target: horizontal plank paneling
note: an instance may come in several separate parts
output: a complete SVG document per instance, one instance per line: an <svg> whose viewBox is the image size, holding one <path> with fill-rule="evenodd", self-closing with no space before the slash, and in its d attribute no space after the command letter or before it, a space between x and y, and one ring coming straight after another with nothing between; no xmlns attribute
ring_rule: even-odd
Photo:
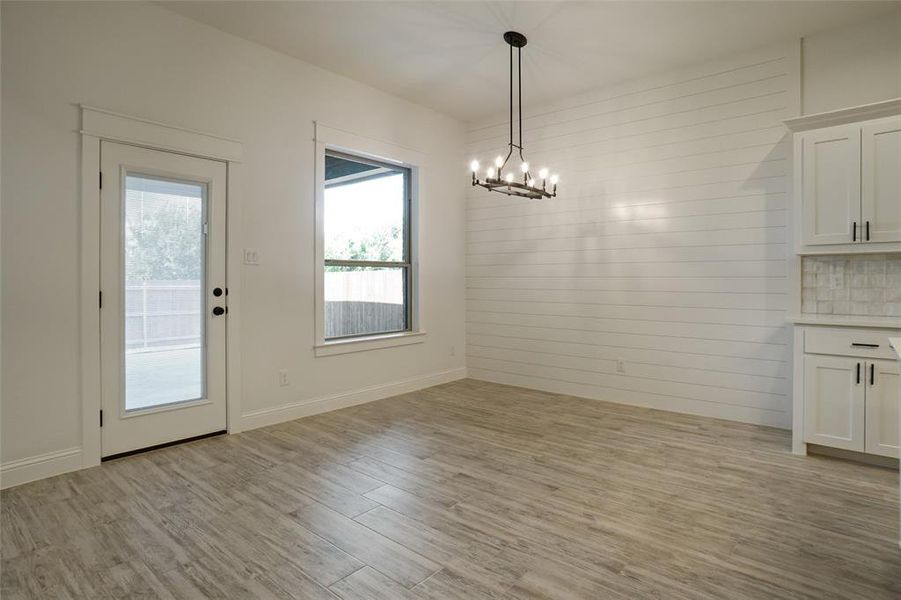
<svg viewBox="0 0 901 600"><path fill-rule="evenodd" d="M529 388L537 390L616 402L639 406L644 406L685 413L703 415L746 422L754 422L777 427L784 427L785 418L782 411L775 411L726 403L707 402L665 394L647 394L561 379L486 369L470 366L467 373L471 378Z"/></svg>
<svg viewBox="0 0 901 600"><path fill-rule="evenodd" d="M468 219L472 224L472 229L491 228L493 227L478 227L476 223L504 222L512 218L520 219L528 217L544 217L552 219L554 223L563 223L575 220L588 219L594 221L605 221L615 219L642 219L653 218L663 210L660 206L665 206L669 217L683 216L740 213L779 209L783 207L784 201L780 194L760 194L733 197L692 200L679 203L649 202L633 204L618 203L600 208L589 206L582 208L578 206L555 211L550 211L545 207L536 203L525 204L494 208L473 208L468 211Z"/></svg>
<svg viewBox="0 0 901 600"><path fill-rule="evenodd" d="M608 319L616 319L636 321L705 323L718 324L738 324L750 326L767 326L782 327L784 323L784 316L780 310L753 310L737 311L733 309L719 309L688 307L662 306L612 305L536 302L517 302L515 305L504 301L480 300L470 300L467 304L469 311L479 311L504 312L514 314L545 314L571 316L590 316Z"/></svg>
<svg viewBox="0 0 901 600"><path fill-rule="evenodd" d="M798 48L791 46L770 49L570 99L526 112L523 125L527 159L536 167L550 165L561 174L560 196L551 200L525 201L472 188L467 198L467 360L471 376L539 389L780 426L789 425L790 339L783 319L788 303L789 208L791 172L790 143L781 121L798 112ZM469 150L484 163L503 151L508 125L498 120L471 128ZM625 363L625 373L617 372L617 360Z"/></svg>
<svg viewBox="0 0 901 600"><path fill-rule="evenodd" d="M466 272L473 276L487 276L496 275L525 276L532 275L553 277L561 274L577 276L616 277L628 276L633 277L761 277L786 276L787 268L783 261L717 261L675 262L660 261L644 263L593 263L573 265L491 265L485 266L469 265Z"/></svg>
<svg viewBox="0 0 901 600"><path fill-rule="evenodd" d="M648 233L641 235L617 235L556 238L544 238L521 240L472 241L468 243L468 251L469 255L495 252L524 252L533 250L552 251L556 250L622 248L666 248L684 246L704 246L747 245L777 243L786 243L786 227L760 228L706 231L703 240L699 240L695 232Z"/></svg>
<svg viewBox="0 0 901 600"><path fill-rule="evenodd" d="M586 344L602 343L620 347L651 350L661 349L670 351L727 356L742 358L770 359L787 358L784 344L771 343L746 342L713 338L701 338L640 334L630 334L528 326L522 325L511 325L480 322L467 324L467 333L523 338L536 338L551 341L574 342Z"/></svg>
<svg viewBox="0 0 901 600"><path fill-rule="evenodd" d="M773 56L752 64L728 64L720 68L690 76L675 75L670 81L658 82L637 82L633 89L621 90L604 90L561 101L556 105L530 111L524 115L524 126L529 130L552 126L562 123L573 122L602 113L659 102L666 102L679 97L688 97L709 91L760 80L788 72L786 56ZM502 118L493 123L476 126L471 129L471 138L473 142L503 134L506 124Z"/></svg>
<svg viewBox="0 0 901 600"><path fill-rule="evenodd" d="M665 367L677 367L716 372L757 375L776 378L786 378L790 373L790 368L779 358L758 358L734 357L704 353L690 353L683 350L652 350L611 345L601 338L595 343L564 342L533 338L492 335L469 334L468 345L473 348L502 350L507 349L580 358L587 357L599 360L615 361L621 359L630 364L657 365Z"/></svg>
<svg viewBox="0 0 901 600"><path fill-rule="evenodd" d="M674 291L720 293L726 292L737 293L786 293L786 280L781 278L737 278L733 277L713 278L608 278L558 276L560 277L467 277L467 288L528 289L564 289L577 290L581 289L619 291Z"/></svg>
<svg viewBox="0 0 901 600"><path fill-rule="evenodd" d="M786 344L788 335L783 327L711 324L693 322L685 323L668 323L637 321L627 321L594 317L550 315L534 315L504 312L467 311L467 319L469 323L521 325L536 328L551 328L604 333L622 333L644 335L662 335L689 338Z"/></svg>
<svg viewBox="0 0 901 600"><path fill-rule="evenodd" d="M784 395L787 391L785 378L745 374L725 373L690 367L670 367L640 363L631 363L627 372L629 377L635 377L648 380L694 383L704 381L709 385L725 388ZM576 357L549 352L542 352L484 347L472 345L467 348L468 355L474 359L491 359L522 364L536 364L583 371L600 373L617 376L615 359L603 359ZM703 361L697 361L697 366L702 366Z"/></svg>

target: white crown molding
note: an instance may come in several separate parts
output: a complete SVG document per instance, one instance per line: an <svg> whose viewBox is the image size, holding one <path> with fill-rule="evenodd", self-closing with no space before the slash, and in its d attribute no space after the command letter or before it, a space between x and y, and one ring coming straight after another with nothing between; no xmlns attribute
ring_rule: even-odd
<svg viewBox="0 0 901 600"><path fill-rule="evenodd" d="M791 132L798 132L861 121L893 116L901 114L901 97L884 101L831 111L801 116L782 121Z"/></svg>

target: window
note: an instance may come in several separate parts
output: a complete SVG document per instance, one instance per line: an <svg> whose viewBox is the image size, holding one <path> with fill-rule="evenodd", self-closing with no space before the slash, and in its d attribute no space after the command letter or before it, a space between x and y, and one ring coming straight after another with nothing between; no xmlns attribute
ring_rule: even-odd
<svg viewBox="0 0 901 600"><path fill-rule="evenodd" d="M334 341L358 337L411 331L412 323L411 197L412 176L410 168L326 149L325 154L323 217L324 275L323 280L324 318L324 339Z"/></svg>

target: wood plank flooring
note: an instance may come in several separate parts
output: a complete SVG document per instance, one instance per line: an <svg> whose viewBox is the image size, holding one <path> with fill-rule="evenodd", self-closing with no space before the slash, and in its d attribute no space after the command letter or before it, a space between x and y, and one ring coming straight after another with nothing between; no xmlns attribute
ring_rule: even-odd
<svg viewBox="0 0 901 600"><path fill-rule="evenodd" d="M901 551L898 547L898 474L891 470L825 458L792 456L787 431L616 405L471 380L465 380L353 408L231 436L213 438L127 458L4 491L1 496L2 598L274 598L370 600L464 599L729 598L901 598Z"/></svg>

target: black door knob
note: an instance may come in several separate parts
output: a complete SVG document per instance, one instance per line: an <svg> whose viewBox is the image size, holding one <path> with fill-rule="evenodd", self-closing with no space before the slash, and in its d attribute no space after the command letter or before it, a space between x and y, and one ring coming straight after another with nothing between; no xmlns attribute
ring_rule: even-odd
<svg viewBox="0 0 901 600"><path fill-rule="evenodd" d="M222 315L226 312L224 308L219 306L217 306L213 308L213 315L217 316L221 316Z"/></svg>
<svg viewBox="0 0 901 600"><path fill-rule="evenodd" d="M223 293L223 292L222 288L216 287L213 291L213 295L216 297L220 297Z"/></svg>

